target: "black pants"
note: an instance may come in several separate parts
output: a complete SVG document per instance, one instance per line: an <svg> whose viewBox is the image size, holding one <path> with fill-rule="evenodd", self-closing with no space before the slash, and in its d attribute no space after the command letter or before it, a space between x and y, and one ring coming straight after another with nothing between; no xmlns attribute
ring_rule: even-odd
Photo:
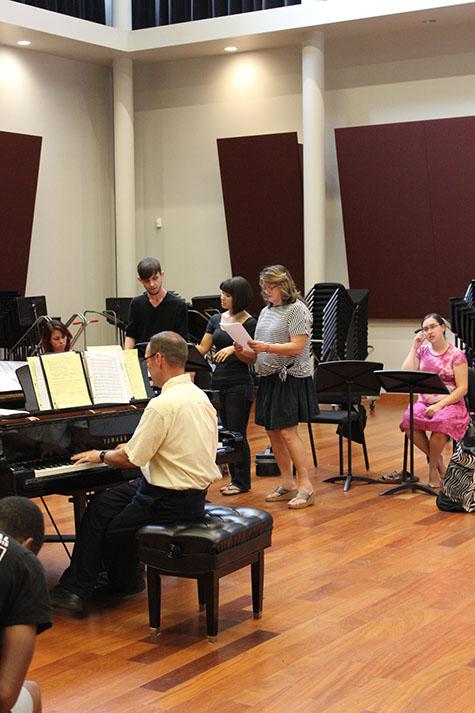
<svg viewBox="0 0 475 713"><path fill-rule="evenodd" d="M219 390L219 400L220 404L219 411L222 423L225 428L229 430L241 433L243 437L243 454L242 463L230 464L231 482L244 492L251 488L250 464L250 450L246 435L246 433L252 402L252 385L244 384Z"/></svg>
<svg viewBox="0 0 475 713"><path fill-rule="evenodd" d="M149 485L142 476L131 483L125 483L95 495L89 503L79 529L70 565L60 579L61 586L85 599L91 596L100 572L105 565L111 585L119 591L126 593L135 589L140 570L134 534L144 525L180 522L201 521L204 516L205 491L191 490L172 490Z"/></svg>

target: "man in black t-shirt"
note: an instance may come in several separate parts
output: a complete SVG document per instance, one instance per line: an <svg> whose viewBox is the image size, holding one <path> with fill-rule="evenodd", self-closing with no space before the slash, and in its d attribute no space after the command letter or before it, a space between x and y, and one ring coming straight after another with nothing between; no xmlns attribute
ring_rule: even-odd
<svg viewBox="0 0 475 713"><path fill-rule="evenodd" d="M129 321L126 332L125 349L135 348L136 344L147 343L153 335L163 331L173 331L178 333L186 340L188 336L188 315L186 303L181 298L166 291L163 286L163 275L160 263L156 258L148 257L141 260L137 265L138 279L145 289L145 293L132 299L129 310Z"/></svg>
<svg viewBox="0 0 475 713"><path fill-rule="evenodd" d="M51 626L51 610L43 567L36 556L44 540L44 525L42 513L34 503L26 498L16 497L7 497L0 500L0 629L1 645L0 668L0 713L41 713L40 690L36 683L24 680L34 652L36 635Z"/></svg>

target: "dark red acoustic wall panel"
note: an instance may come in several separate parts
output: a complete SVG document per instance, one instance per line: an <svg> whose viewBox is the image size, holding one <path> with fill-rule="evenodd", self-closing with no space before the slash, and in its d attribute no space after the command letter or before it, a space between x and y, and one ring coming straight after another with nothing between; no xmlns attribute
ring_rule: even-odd
<svg viewBox="0 0 475 713"><path fill-rule="evenodd" d="M449 296L459 296L463 294L468 284L475 276L475 117L466 117L424 122L427 149L428 173L433 219L434 240L436 247L436 272L439 303L443 305L444 310L443 315L447 314L447 300Z"/></svg>
<svg viewBox="0 0 475 713"><path fill-rule="evenodd" d="M350 286L370 288L370 316L376 318L418 318L434 309L448 315L448 297L462 294L469 280L475 276L475 207L472 195L475 182L475 117L459 119L436 120L342 129L336 130L336 139Z"/></svg>
<svg viewBox="0 0 475 713"><path fill-rule="evenodd" d="M218 139L217 142L232 271L234 275L241 275L247 278L255 290L256 298L253 304L253 311L258 312L262 306L257 287L259 271L266 265L280 263L286 266L292 274L300 290L304 287L302 170L299 146L296 133L277 134Z"/></svg>
<svg viewBox="0 0 475 713"><path fill-rule="evenodd" d="M0 132L0 158L1 162L0 179L0 233L1 237L0 290L5 291L15 290L24 295L25 291L35 202L41 149L41 137L5 132Z"/></svg>

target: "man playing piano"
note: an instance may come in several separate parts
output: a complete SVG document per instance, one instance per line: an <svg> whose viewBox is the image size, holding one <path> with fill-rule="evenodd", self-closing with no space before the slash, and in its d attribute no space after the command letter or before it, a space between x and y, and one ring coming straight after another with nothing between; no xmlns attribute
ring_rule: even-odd
<svg viewBox="0 0 475 713"><path fill-rule="evenodd" d="M203 391L193 384L185 369L188 351L186 341L175 332L165 331L153 336L146 347L145 358L154 384L162 388L161 394L150 401L132 438L114 450L103 451L93 450L76 454L72 459L77 462L105 463L116 468L141 467L143 476L130 483L125 483L97 494L90 501L78 532L70 565L51 594L52 606L83 613L84 601L91 598L103 563L107 572L111 594L126 595L144 590L143 575L138 561L134 533L144 525L199 520L204 516L205 495L209 484L222 477L215 462L218 439L216 411Z"/></svg>

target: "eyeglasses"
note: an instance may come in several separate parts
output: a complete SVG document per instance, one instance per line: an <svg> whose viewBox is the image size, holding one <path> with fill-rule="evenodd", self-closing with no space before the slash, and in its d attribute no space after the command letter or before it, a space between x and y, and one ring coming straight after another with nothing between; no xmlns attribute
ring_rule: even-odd
<svg viewBox="0 0 475 713"><path fill-rule="evenodd" d="M148 360L156 355L158 352L152 354L151 355L142 357L141 360L142 363L147 363Z"/></svg>
<svg viewBox="0 0 475 713"><path fill-rule="evenodd" d="M422 331L425 333L429 333L427 332L434 331L437 327L441 327L444 326L437 323L434 323L422 328Z"/></svg>
<svg viewBox="0 0 475 713"><path fill-rule="evenodd" d="M274 283L262 283L261 285L261 289L264 291L270 291L278 287L278 285Z"/></svg>

